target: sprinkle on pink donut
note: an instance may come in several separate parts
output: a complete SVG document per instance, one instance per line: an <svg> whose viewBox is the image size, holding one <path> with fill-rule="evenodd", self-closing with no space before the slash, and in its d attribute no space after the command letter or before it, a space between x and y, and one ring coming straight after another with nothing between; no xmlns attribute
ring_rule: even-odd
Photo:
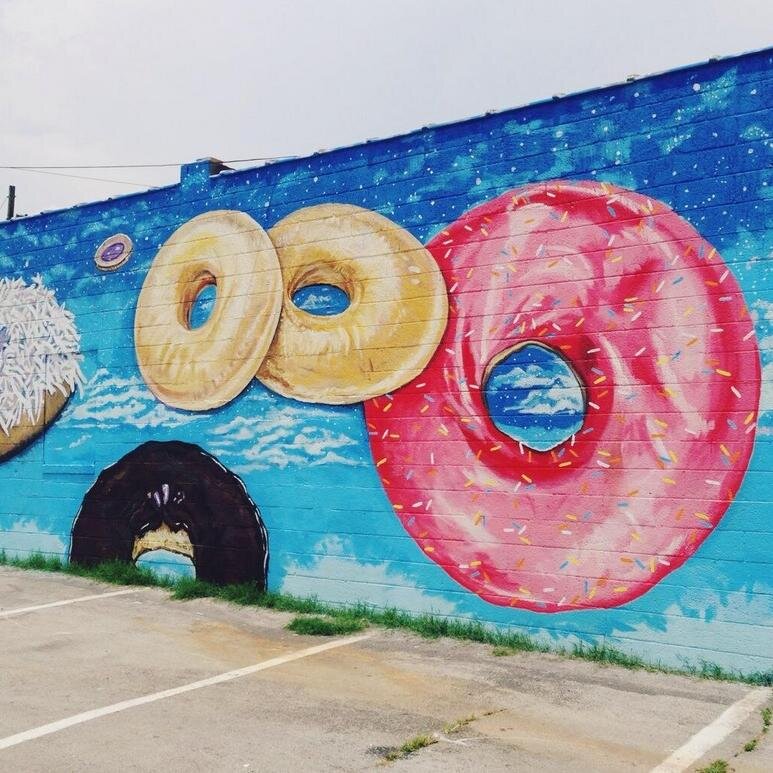
<svg viewBox="0 0 773 773"><path fill-rule="evenodd" d="M739 286L715 249L664 203L605 183L554 181L514 190L468 212L427 245L442 269L450 297L449 321L443 340L423 374L393 394L367 401L365 408L373 458L395 512L422 550L459 583L491 603L545 612L618 606L643 594L692 555L717 524L738 491L752 451L760 388L760 364L753 326ZM531 450L499 430L490 419L482 391L490 365L518 346L534 342L561 353L584 388L585 422L576 434L550 451Z"/></svg>

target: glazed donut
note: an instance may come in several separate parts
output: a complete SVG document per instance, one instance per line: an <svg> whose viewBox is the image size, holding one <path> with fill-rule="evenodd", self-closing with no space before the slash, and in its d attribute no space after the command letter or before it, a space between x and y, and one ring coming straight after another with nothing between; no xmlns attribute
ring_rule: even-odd
<svg viewBox="0 0 773 773"><path fill-rule="evenodd" d="M268 231L279 256L284 283L283 309L276 336L257 374L260 381L279 394L302 401L333 404L355 403L388 392L411 380L425 367L441 338L447 319L447 294L436 261L411 234L380 214L353 205L327 204L300 209L279 222ZM291 299L298 290L316 284L330 284L345 291L350 306L335 316L316 316L298 308Z"/></svg>
<svg viewBox="0 0 773 773"><path fill-rule="evenodd" d="M604 183L555 181L514 190L470 211L434 238L427 248L439 261L451 294L449 324L439 349L423 374L391 396L370 400L365 407L374 461L398 517L419 546L453 578L488 602L544 612L619 605L641 595L691 556L721 518L739 488L751 454L760 384L760 365L753 329L739 286L719 256L686 221L658 201ZM559 354L581 383L585 409L581 429L549 450L533 450L496 427L486 406L487 377L502 358L532 342Z"/></svg>
<svg viewBox="0 0 773 773"><path fill-rule="evenodd" d="M79 352L80 339L72 313L57 303L53 292L44 286L40 277L36 276L30 285L19 279L0 278L0 460L17 453L44 431L62 411L68 399L83 380L79 364L82 358Z"/></svg>
<svg viewBox="0 0 773 773"><path fill-rule="evenodd" d="M162 246L151 265L138 298L134 327L136 356L141 373L149 388L158 399L173 407L196 411L216 408L232 400L249 384L266 352L276 329L282 302L282 279L276 252L265 231L249 215L236 211L211 211L193 218L178 228ZM193 330L190 321L191 310L199 292L208 285L216 286L217 296L210 316L203 325Z"/></svg>

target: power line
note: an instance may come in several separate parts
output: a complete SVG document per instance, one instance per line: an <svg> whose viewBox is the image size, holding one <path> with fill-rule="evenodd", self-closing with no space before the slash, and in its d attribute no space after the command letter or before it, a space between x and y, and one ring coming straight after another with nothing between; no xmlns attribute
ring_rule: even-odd
<svg viewBox="0 0 773 773"><path fill-rule="evenodd" d="M132 186L145 189L155 187L147 184L121 180L110 179L98 177L79 175L75 175L58 172L35 168L19 167L0 167L6 169L12 169L16 171L51 175L68 178L94 181Z"/></svg>
<svg viewBox="0 0 773 773"><path fill-rule="evenodd" d="M179 163L156 163L154 164L108 164L86 165L44 165L40 166L28 165L0 165L0 170L10 170L22 172L44 174L68 178L131 186L144 189L151 189L157 187L149 184L84 175L69 174L64 172L54 170L127 169L177 168L183 165ZM232 159L221 162L226 164L262 161L286 160L297 156L267 156L248 158Z"/></svg>
<svg viewBox="0 0 773 773"><path fill-rule="evenodd" d="M32 169L51 170L74 169L115 169L138 168L150 168L173 167L179 165L174 163L160 163L158 164L116 164L52 165L12 164L8 164L0 165L0 169L19 170Z"/></svg>
<svg viewBox="0 0 773 773"><path fill-rule="evenodd" d="M28 170L61 170L120 169L169 168L182 166L185 162L175 162L171 163L154 163L142 164L138 163L122 164L93 164L71 165L47 165L17 164L0 164L0 169L27 171ZM221 163L243 163L257 161L269 161L295 158L295 156L265 156L263 157L242 158L226 160Z"/></svg>

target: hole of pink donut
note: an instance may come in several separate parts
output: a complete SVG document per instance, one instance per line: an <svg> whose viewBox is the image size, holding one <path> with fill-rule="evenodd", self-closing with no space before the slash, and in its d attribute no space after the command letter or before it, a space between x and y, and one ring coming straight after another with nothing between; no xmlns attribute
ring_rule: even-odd
<svg viewBox="0 0 773 773"><path fill-rule="evenodd" d="M200 278L200 285L194 294L192 299L188 302L187 315L187 327L192 330L202 327L209 319L214 308L217 296L217 284L215 279L212 275L208 274Z"/></svg>
<svg viewBox="0 0 773 773"><path fill-rule="evenodd" d="M566 441L579 431L583 424L586 406L584 385L571 365L560 352L541 342L524 342L501 352L489 362L483 382L482 393L490 419L497 429L514 440L533 450L543 452L552 450Z"/></svg>
<svg viewBox="0 0 773 773"><path fill-rule="evenodd" d="M348 293L342 288L334 284L322 283L315 283L301 287L292 293L292 302L300 310L316 316L332 316L340 314L348 308L351 302Z"/></svg>

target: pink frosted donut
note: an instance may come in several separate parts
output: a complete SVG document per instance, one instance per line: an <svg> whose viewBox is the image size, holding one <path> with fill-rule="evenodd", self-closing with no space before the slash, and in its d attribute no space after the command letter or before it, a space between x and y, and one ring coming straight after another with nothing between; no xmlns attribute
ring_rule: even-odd
<svg viewBox="0 0 773 773"><path fill-rule="evenodd" d="M449 322L442 342L424 372L393 394L367 401L365 408L374 462L398 517L422 550L458 582L491 603L547 612L619 605L643 594L692 555L717 524L740 486L752 450L760 387L760 363L753 328L740 288L718 254L690 225L661 202L604 183L555 181L514 190L470 211L433 239L427 247L440 264L450 295ZM582 387L585 409L581 429L549 451L532 450L498 429L490 417L483 391L492 365L530 342L552 349L565 359Z"/></svg>

